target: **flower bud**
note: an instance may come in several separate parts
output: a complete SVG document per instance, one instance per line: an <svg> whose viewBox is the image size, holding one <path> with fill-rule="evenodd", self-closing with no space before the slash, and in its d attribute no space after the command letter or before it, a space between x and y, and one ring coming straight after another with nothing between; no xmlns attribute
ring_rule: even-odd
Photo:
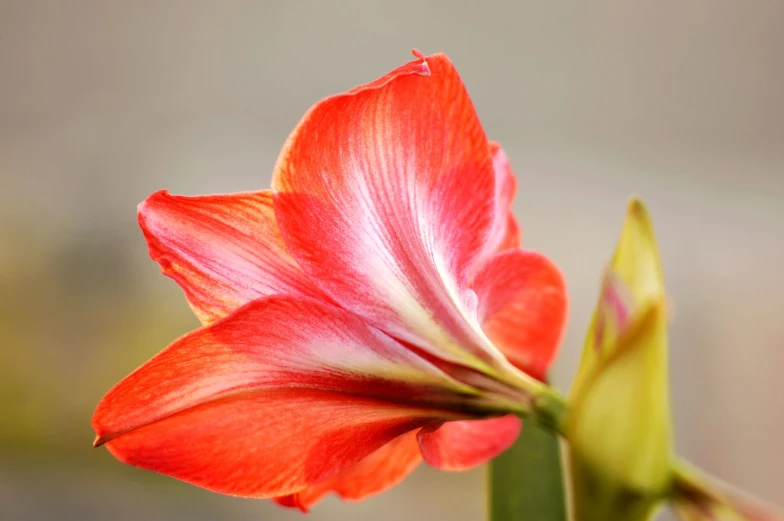
<svg viewBox="0 0 784 521"><path fill-rule="evenodd" d="M564 432L570 443L576 519L583 521L614 519L634 520L648 518L658 502L667 494L671 477L671 434L668 386L666 319L664 282L656 242L647 212L641 201L635 199L630 202L620 238L604 279L600 296L585 343L580 368L570 394Z"/></svg>

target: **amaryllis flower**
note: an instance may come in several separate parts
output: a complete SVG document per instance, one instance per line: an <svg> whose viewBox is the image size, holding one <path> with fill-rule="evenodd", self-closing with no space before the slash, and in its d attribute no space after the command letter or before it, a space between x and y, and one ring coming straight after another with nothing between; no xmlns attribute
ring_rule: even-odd
<svg viewBox="0 0 784 521"><path fill-rule="evenodd" d="M462 470L481 464L511 446L521 428L518 415L529 410L561 337L567 304L561 272L544 256L520 249L519 230L510 209L516 183L501 147L487 140L464 86L450 61L442 54L425 57L415 52L417 59L372 82L321 101L310 109L288 139L275 166L271 190L199 197L174 196L164 191L152 195L139 206L139 220L152 256L181 287L203 327L181 337L110 390L95 411L96 445L105 445L119 460L225 494L268 498L305 510L331 490L349 501L366 497L400 481L422 461L444 470Z"/></svg>

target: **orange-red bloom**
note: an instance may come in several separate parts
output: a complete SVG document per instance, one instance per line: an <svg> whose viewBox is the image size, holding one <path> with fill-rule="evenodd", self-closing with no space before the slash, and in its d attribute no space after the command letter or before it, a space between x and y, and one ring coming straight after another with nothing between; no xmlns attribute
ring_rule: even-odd
<svg viewBox="0 0 784 521"><path fill-rule="evenodd" d="M534 379L542 379L554 355L564 324L566 301L561 273L546 257L520 249L518 228L510 206L517 185L501 148L487 140L458 72L443 54L424 57L416 52L417 59L370 83L318 102L304 117L285 144L275 168L271 191L187 198L158 191L139 206L139 220L153 258L181 286L204 327L183 336L114 387L99 404L92 422L98 438L120 461L166 474L220 493L273 498L281 504L306 509L331 490L352 501L380 491L402 480L422 460L445 470L461 470L483 463L509 447L520 431L520 420L512 412L524 411Z"/></svg>

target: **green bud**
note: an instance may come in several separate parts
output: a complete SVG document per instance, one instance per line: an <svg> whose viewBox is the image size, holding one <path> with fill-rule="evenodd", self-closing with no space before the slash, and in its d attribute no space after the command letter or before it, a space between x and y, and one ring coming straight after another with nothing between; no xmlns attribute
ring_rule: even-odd
<svg viewBox="0 0 784 521"><path fill-rule="evenodd" d="M564 433L569 441L575 512L577 521L620 520L646 520L670 489L672 452L668 383L666 317L664 283L657 246L648 214L641 201L634 199L629 203L621 235L603 283L600 297L586 338L580 367L569 397Z"/></svg>

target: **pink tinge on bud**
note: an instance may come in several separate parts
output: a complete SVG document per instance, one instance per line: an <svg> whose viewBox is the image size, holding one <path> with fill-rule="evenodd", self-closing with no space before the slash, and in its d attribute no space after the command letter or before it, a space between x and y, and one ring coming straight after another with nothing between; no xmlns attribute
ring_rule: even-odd
<svg viewBox="0 0 784 521"><path fill-rule="evenodd" d="M626 287L618 275L608 268L604 279L600 304L598 312L594 341L594 350L600 355L607 333L607 324L609 320L614 324L618 334L625 329L629 322L632 305L632 299L631 290Z"/></svg>

